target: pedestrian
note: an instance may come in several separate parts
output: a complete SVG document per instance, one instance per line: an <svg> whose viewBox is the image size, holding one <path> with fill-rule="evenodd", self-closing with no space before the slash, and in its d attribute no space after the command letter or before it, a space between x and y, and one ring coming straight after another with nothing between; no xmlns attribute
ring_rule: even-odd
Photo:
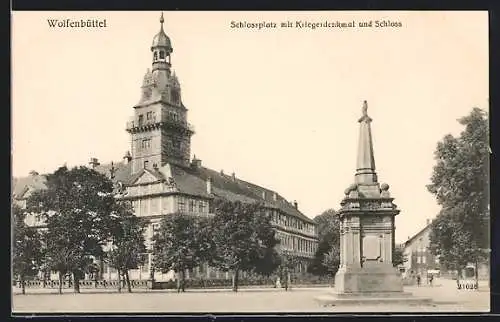
<svg viewBox="0 0 500 322"><path fill-rule="evenodd" d="M433 277L433 274L431 274L429 279L429 283L432 288Z"/></svg>
<svg viewBox="0 0 500 322"><path fill-rule="evenodd" d="M417 286L420 286L421 282L421 278L420 274L418 275L417 276Z"/></svg>

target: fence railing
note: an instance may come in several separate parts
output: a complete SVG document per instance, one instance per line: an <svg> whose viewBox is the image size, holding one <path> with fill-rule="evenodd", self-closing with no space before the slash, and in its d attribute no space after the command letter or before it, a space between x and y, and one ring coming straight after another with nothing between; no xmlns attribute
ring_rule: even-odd
<svg viewBox="0 0 500 322"><path fill-rule="evenodd" d="M204 288L228 288L232 287L233 283L232 279L218 278L193 278L185 280L185 287L197 289ZM131 280L131 287L136 289L141 288L168 289L173 289L177 288L177 281L173 280L167 281L156 281L153 286L150 280ZM239 278L238 285L245 287L275 287L276 283L276 278ZM116 280L79 280L80 289L107 288L117 288L120 282ZM331 284L333 280L329 278L320 277L306 278L291 276L291 283L297 285L320 285ZM46 282L39 280L29 280L25 282L25 288L59 288L59 280L51 280ZM63 283L62 288L73 288L73 283L66 280ZM20 281L13 281L13 286L21 287ZM126 283L121 280L121 287L126 289Z"/></svg>

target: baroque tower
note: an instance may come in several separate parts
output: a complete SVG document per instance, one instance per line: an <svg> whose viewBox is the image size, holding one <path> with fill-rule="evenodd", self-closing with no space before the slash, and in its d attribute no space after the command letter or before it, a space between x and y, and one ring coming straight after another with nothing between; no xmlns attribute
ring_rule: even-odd
<svg viewBox="0 0 500 322"><path fill-rule="evenodd" d="M132 169L133 174L144 168L159 168L168 162L183 166L188 166L190 157L190 140L195 131L187 121L187 109L182 102L180 84L178 78L172 70L171 55L173 51L170 38L166 34L163 27L164 20L162 12L160 20L160 31L154 36L151 48L152 56L152 70L148 69L144 76L140 101L134 107L134 115L127 124L127 132L131 133Z"/></svg>

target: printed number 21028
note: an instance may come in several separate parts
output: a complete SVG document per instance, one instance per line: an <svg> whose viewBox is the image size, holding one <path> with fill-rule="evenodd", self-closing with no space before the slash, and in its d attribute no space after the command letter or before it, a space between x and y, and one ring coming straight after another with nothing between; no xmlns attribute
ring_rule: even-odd
<svg viewBox="0 0 500 322"><path fill-rule="evenodd" d="M478 284L474 282L461 282L457 283L457 288L460 290L473 290L478 289Z"/></svg>

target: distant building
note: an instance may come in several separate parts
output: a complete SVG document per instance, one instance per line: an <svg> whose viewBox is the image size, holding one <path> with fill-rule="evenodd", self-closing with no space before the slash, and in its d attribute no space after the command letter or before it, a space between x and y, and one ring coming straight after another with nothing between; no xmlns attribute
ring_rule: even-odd
<svg viewBox="0 0 500 322"><path fill-rule="evenodd" d="M428 273L439 274L441 277L456 278L458 272L449 270L439 262L439 258L431 253L429 249L430 243L430 234L432 230L432 221L428 219L426 223L426 226L413 236L409 237L407 241L401 244L404 249L404 255L408 260L400 266L400 272L402 272L403 276L408 278L412 276L420 275L424 279ZM478 265L478 275L480 279L489 279L489 263L482 263ZM474 263L469 263L466 268L464 274L467 277L474 277Z"/></svg>
<svg viewBox="0 0 500 322"><path fill-rule="evenodd" d="M440 271L441 268L437 257L431 254L430 250L428 248L430 244L431 220L427 220L426 226L416 234L403 243L404 251L403 253L407 261L403 264L404 270L404 276L419 275L424 278L427 274L427 271L432 270Z"/></svg>
<svg viewBox="0 0 500 322"><path fill-rule="evenodd" d="M182 100L180 82L172 70L171 55L173 51L170 38L164 33L162 15L160 31L155 35L151 46L152 56L152 69L146 72L141 89L141 98L134 108L134 115L127 124L126 129L131 138L131 153L127 152L121 162L113 162L109 164L100 164L98 159L92 158L89 164L95 170L106 175L114 181L119 192L117 198L131 201L137 216L149 219L149 224L146 230L147 247L151 248L150 241L164 216L177 212L199 215L208 215L211 209L212 200L217 197L232 201L251 202L262 202L271 218L276 230L276 234L281 243L279 250L291 252L304 260L295 268L301 272L305 272L309 262L314 256L318 243L316 223L300 211L297 202L290 202L274 191L240 179L235 173L227 174L204 167L201 160L191 156L191 137L194 133L194 128L187 121L187 110ZM13 196L22 207L31 192L45 187L46 177L33 171L28 177L13 179ZM139 269L129 272L132 279L150 279L152 256L147 252L145 265ZM224 274L214 271L205 265L187 273L188 276L200 276L214 278L222 278ZM116 271L101 263L103 279L116 279ZM31 226L43 227L43 222L34 217L26 219ZM156 272L155 277L158 281L173 278L172 273L164 274Z"/></svg>

